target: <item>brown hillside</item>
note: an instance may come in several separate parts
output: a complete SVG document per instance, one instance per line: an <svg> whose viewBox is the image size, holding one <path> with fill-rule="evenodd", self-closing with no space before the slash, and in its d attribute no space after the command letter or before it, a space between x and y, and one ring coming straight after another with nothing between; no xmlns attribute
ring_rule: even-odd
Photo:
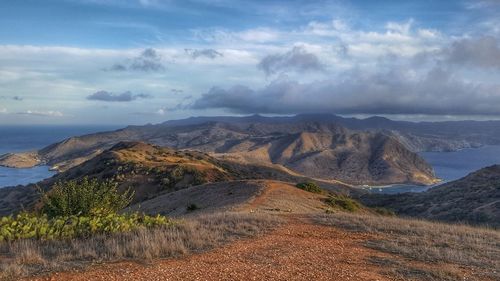
<svg viewBox="0 0 500 281"><path fill-rule="evenodd" d="M379 185L397 183L406 183L429 184L436 181L431 167L416 154L410 151L394 137L390 134L353 131L344 128L335 123L294 120L283 122L279 120L258 119L251 122L228 123L222 122L207 122L198 124L172 125L165 124L140 126L133 126L120 130L76 137L46 147L33 156L39 158L41 162L50 164L60 171L64 171L81 163L110 148L121 141L143 141L166 147L195 150L211 153L218 157L228 157L249 163L278 164L306 176L330 180L336 179L352 184L370 184ZM10 165L14 165L13 161L9 161Z"/></svg>
<svg viewBox="0 0 500 281"><path fill-rule="evenodd" d="M394 210L401 214L442 221L458 222L462 222L474 224L484 224L495 227L500 227L500 165L494 165L476 171L461 179L432 188L426 192L418 193L409 193L394 195L381 195L367 194L361 197L362 201L371 206L383 206Z"/></svg>
<svg viewBox="0 0 500 281"><path fill-rule="evenodd" d="M177 216L191 213L221 211L260 211L278 213L300 213L317 212L327 208L323 201L328 196L307 192L302 190L289 183L269 180L252 180L250 181L236 181L216 183L196 186L173 192L161 195L153 199L142 202L130 207L134 210L139 210L148 214L161 214L171 216ZM190 210L189 206L196 206L196 210Z"/></svg>

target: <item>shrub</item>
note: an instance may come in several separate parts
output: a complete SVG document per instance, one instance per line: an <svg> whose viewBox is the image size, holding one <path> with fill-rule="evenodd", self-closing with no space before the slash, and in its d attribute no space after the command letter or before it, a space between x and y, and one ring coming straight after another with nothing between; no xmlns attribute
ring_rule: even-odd
<svg viewBox="0 0 500 281"><path fill-rule="evenodd" d="M333 208L347 211L352 212L358 211L362 207L360 203L347 196L339 194L332 194L325 200L328 205Z"/></svg>
<svg viewBox="0 0 500 281"><path fill-rule="evenodd" d="M123 193L119 193L117 189L117 184L111 181L107 181L99 182L95 179L91 180L85 178L79 182L75 181L60 182L56 183L48 193L42 194L42 200L43 206L41 211L50 218L61 216L87 216L92 215L98 210L100 213L111 214L123 209L131 202L133 195L130 189Z"/></svg>
<svg viewBox="0 0 500 281"><path fill-rule="evenodd" d="M186 209L188 210L186 211L194 211L200 208L195 204L193 203L194 204L189 204Z"/></svg>
<svg viewBox="0 0 500 281"><path fill-rule="evenodd" d="M119 214L117 213L129 204L134 194L129 191L119 194L116 184L110 181L100 182L85 178L79 182L74 181L62 182L55 184L50 192L42 194L43 205L40 213L23 213L13 216L0 218L0 241L11 241L21 239L37 239L42 240L65 239L80 237L88 237L92 235L131 231L140 228L168 225L172 223L166 217L160 216L152 217L136 213L130 214Z"/></svg>
<svg viewBox="0 0 500 281"><path fill-rule="evenodd" d="M298 183L296 186L296 187L304 190L309 192L316 193L323 193L323 191L316 183L312 182L304 182L302 183Z"/></svg>
<svg viewBox="0 0 500 281"><path fill-rule="evenodd" d="M121 232L126 232L146 227L153 227L172 224L172 222L165 217L161 216L152 217L138 214L111 214L98 212L91 216L62 216L50 218L46 215L39 215L26 213L22 213L15 216L4 217L0 219L0 241L10 241L22 239L30 239L47 240L77 238L86 238L96 234L107 234Z"/></svg>
<svg viewBox="0 0 500 281"><path fill-rule="evenodd" d="M376 213L383 216L396 216L396 213L392 210L386 208L380 207L375 207L371 209Z"/></svg>

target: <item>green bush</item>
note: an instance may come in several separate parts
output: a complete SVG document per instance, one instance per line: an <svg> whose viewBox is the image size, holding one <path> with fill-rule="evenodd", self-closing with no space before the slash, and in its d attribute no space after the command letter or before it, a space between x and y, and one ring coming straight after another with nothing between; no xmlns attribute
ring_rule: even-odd
<svg viewBox="0 0 500 281"><path fill-rule="evenodd" d="M187 211L194 211L200 208L197 206L197 205L193 203L194 204L190 204L186 207Z"/></svg>
<svg viewBox="0 0 500 281"><path fill-rule="evenodd" d="M304 182L302 183L298 183L296 186L296 187L304 190L309 192L316 193L323 193L323 191L316 183L312 182Z"/></svg>
<svg viewBox="0 0 500 281"><path fill-rule="evenodd" d="M159 215L155 217L136 214L113 214L97 212L91 216L62 216L50 218L46 215L40 215L25 213L17 214L19 215L0 218L0 241L11 241L21 239L37 239L42 240L65 239L80 237L84 238L97 234L106 234L131 231L143 227L154 227L173 224L165 217Z"/></svg>
<svg viewBox="0 0 500 281"><path fill-rule="evenodd" d="M160 215L153 217L136 213L130 214L117 213L129 204L134 194L129 191L119 194L116 184L110 181L100 182L85 178L81 181L58 182L48 193L42 194L42 207L39 213L22 213L17 215L0 218L0 241L11 241L21 239L37 239L41 240L64 239L79 237L87 237L97 234L106 234L131 231L143 227L154 227L172 224L170 220Z"/></svg>
<svg viewBox="0 0 500 281"><path fill-rule="evenodd" d="M326 204L335 209L338 209L346 211L353 212L358 211L362 207L360 203L347 196L340 194L331 194L326 200Z"/></svg>
<svg viewBox="0 0 500 281"><path fill-rule="evenodd" d="M117 183L110 181L99 182L95 179L91 180L85 178L80 181L74 181L60 182L56 183L48 193L42 194L42 200L43 206L41 211L50 218L61 216L88 216L94 214L97 210L102 213L111 214L123 209L131 202L133 195L130 189L123 193L118 192L117 187Z"/></svg>

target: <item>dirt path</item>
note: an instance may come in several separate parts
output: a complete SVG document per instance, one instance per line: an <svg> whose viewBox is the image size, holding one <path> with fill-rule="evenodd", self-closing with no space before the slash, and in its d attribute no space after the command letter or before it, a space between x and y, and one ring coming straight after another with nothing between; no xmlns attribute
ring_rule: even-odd
<svg viewBox="0 0 500 281"><path fill-rule="evenodd" d="M270 210L294 213L301 213L316 212L323 210L325 206L322 202L323 199L328 198L324 195L316 194L302 190L288 183L277 181L261 181L265 186L261 193L248 203L243 205L239 210L244 211L256 211L254 210L266 211Z"/></svg>
<svg viewBox="0 0 500 281"><path fill-rule="evenodd" d="M391 280L386 276L380 273L381 268L370 263L368 259L382 254L362 246L363 242L371 237L366 234L344 232L335 228L309 224L293 218L289 223L270 233L257 238L237 241L226 246L206 253L197 254L178 259L170 259L155 262L151 265L145 265L129 262L125 262L95 266L84 272L68 272L30 280L146 280L150 281L157 280Z"/></svg>

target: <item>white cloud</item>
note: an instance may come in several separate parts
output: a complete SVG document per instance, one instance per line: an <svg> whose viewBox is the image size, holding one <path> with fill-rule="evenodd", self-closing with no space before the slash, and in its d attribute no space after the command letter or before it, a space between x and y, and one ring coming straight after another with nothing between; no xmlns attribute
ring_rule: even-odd
<svg viewBox="0 0 500 281"><path fill-rule="evenodd" d="M165 108L161 108L159 109L155 112L159 115L164 115L168 112L167 111Z"/></svg>
<svg viewBox="0 0 500 281"><path fill-rule="evenodd" d="M0 114L4 114L8 113L7 109L5 108L0 108Z"/></svg>
<svg viewBox="0 0 500 281"><path fill-rule="evenodd" d="M396 32L402 34L407 34L409 33L414 22L414 20L413 19L409 19L408 21L402 23L396 22L388 22L386 25L386 29L389 31Z"/></svg>
<svg viewBox="0 0 500 281"><path fill-rule="evenodd" d="M254 42L265 42L276 41L280 36L278 31L267 28L259 28L255 29L251 29L236 33L234 35L240 39L245 41Z"/></svg>
<svg viewBox="0 0 500 281"><path fill-rule="evenodd" d="M29 110L23 112L19 112L16 114L25 115L43 116L50 117L63 117L64 115L62 112L58 111L49 110L47 111Z"/></svg>

